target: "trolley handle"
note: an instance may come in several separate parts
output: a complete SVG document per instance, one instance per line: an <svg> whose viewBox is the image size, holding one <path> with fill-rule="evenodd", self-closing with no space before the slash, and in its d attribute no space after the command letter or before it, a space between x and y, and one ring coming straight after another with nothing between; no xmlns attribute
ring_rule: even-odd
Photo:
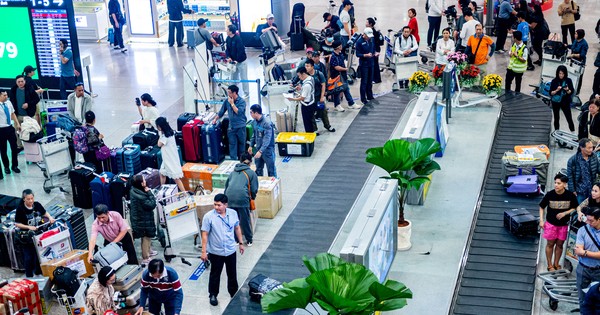
<svg viewBox="0 0 600 315"><path fill-rule="evenodd" d="M164 205L168 204L170 200L176 199L177 200L181 200L185 198L193 196L191 192L185 191L183 192L179 192L169 196L166 196L162 198L156 200L157 203L159 203L164 206Z"/></svg>

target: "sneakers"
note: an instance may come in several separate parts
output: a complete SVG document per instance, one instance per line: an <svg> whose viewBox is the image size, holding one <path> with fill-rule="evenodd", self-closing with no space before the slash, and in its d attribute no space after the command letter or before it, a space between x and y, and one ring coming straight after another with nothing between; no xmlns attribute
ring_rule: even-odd
<svg viewBox="0 0 600 315"><path fill-rule="evenodd" d="M534 66L528 66L527 69L528 71L532 71L536 69L535 68Z"/></svg>
<svg viewBox="0 0 600 315"><path fill-rule="evenodd" d="M315 118L316 123L317 122L321 122L322 120L319 118Z"/></svg>
<svg viewBox="0 0 600 315"><path fill-rule="evenodd" d="M212 295L210 296L209 297L210 303L212 306L216 306L218 305L218 301L216 297L217 296Z"/></svg>
<svg viewBox="0 0 600 315"><path fill-rule="evenodd" d="M150 250L149 256L152 257L157 256L158 254L158 252L154 250Z"/></svg>
<svg viewBox="0 0 600 315"><path fill-rule="evenodd" d="M121 49L120 48L119 46L116 46L112 49L117 50Z"/></svg>
<svg viewBox="0 0 600 315"><path fill-rule="evenodd" d="M505 50L501 49L497 50L494 52L497 53L501 54L505 53Z"/></svg>
<svg viewBox="0 0 600 315"><path fill-rule="evenodd" d="M349 108L354 109L361 109L362 107L362 105L356 104L349 106Z"/></svg>
<svg viewBox="0 0 600 315"><path fill-rule="evenodd" d="M253 246L253 242L250 241L246 243L247 247L252 247Z"/></svg>
<svg viewBox="0 0 600 315"><path fill-rule="evenodd" d="M121 50L122 54L123 53L127 52L128 49L126 47L122 47Z"/></svg>
<svg viewBox="0 0 600 315"><path fill-rule="evenodd" d="M345 112L345 109L340 105L339 105L335 107L335 110L339 112Z"/></svg>

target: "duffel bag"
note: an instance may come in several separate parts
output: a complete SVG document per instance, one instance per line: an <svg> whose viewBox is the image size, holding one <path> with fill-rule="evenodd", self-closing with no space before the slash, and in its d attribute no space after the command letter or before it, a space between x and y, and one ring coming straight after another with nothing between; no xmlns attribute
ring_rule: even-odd
<svg viewBox="0 0 600 315"><path fill-rule="evenodd" d="M263 295L271 291L278 289L282 287L282 283L274 279L268 277L262 274L258 274L250 280L248 284L249 288L249 295L251 300L256 302L260 302Z"/></svg>
<svg viewBox="0 0 600 315"><path fill-rule="evenodd" d="M533 175L537 173L540 185L545 186L547 182L547 177L549 162L547 159L546 154L541 152L535 153L526 157L525 155L520 155L511 151L504 152L502 159L502 184L506 184L506 181L509 176L524 175Z"/></svg>

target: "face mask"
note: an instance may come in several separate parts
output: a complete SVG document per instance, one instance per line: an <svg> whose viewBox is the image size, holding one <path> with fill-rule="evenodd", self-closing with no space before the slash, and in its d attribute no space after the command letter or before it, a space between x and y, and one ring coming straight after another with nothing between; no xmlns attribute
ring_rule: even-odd
<svg viewBox="0 0 600 315"><path fill-rule="evenodd" d="M333 37L328 37L327 40L328 41L332 42L334 39Z"/></svg>

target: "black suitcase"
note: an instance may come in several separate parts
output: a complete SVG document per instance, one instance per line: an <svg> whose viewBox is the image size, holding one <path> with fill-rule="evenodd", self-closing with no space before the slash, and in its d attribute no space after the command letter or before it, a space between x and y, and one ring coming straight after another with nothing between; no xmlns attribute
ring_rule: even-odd
<svg viewBox="0 0 600 315"><path fill-rule="evenodd" d="M161 149L157 146L151 146L142 151L140 156L141 164L142 169L151 168L155 169L159 169L160 166L158 162L158 155Z"/></svg>
<svg viewBox="0 0 600 315"><path fill-rule="evenodd" d="M0 266L5 267L11 267L11 262L9 248L13 248L8 246L7 239L5 233L7 233L6 228L3 224L0 227Z"/></svg>
<svg viewBox="0 0 600 315"><path fill-rule="evenodd" d="M538 233L539 220L534 216L527 210L523 208L518 209L512 209L504 211L504 227L511 233L516 236L521 237L529 235L537 235Z"/></svg>
<svg viewBox="0 0 600 315"><path fill-rule="evenodd" d="M304 50L304 40L302 32L297 34L290 34L290 47L291 51L299 51Z"/></svg>
<svg viewBox="0 0 600 315"><path fill-rule="evenodd" d="M92 208L92 191L90 186L90 182L95 178L94 171L95 173L95 168L94 164L90 163L82 163L86 168L75 168L68 172L69 177L71 184L73 195L73 204L77 207L83 208L87 209Z"/></svg>
<svg viewBox="0 0 600 315"><path fill-rule="evenodd" d="M129 199L129 192L131 188L130 181L131 174L125 173L119 173L113 177L109 185L110 196L113 206L113 210L119 212L124 217L123 198Z"/></svg>
<svg viewBox="0 0 600 315"><path fill-rule="evenodd" d="M175 135L174 135L176 143L176 144L180 149L180 151L182 155L182 159L185 161L187 161L185 154L184 144L183 137L183 133L180 131L175 131Z"/></svg>
<svg viewBox="0 0 600 315"><path fill-rule="evenodd" d="M183 112L177 119L177 131L182 131L182 127L189 121L193 120L197 115L195 113Z"/></svg>
<svg viewBox="0 0 600 315"><path fill-rule="evenodd" d="M13 196L6 195L0 194L0 215L4 216L11 211L16 209L19 204L21 200L21 198Z"/></svg>
<svg viewBox="0 0 600 315"><path fill-rule="evenodd" d="M134 144L138 144L140 146L140 150L143 150L150 146L156 146L159 138L158 131L154 130L143 130L133 135L132 139Z"/></svg>
<svg viewBox="0 0 600 315"><path fill-rule="evenodd" d="M81 208L69 206L64 206L65 212L59 217L55 219L60 220L65 223L68 227L71 233L71 242L73 246L73 249L87 250L89 245L88 241L88 237L83 210Z"/></svg>
<svg viewBox="0 0 600 315"><path fill-rule="evenodd" d="M224 117L221 122L222 137L222 141L224 153L226 156L229 155L229 146L228 133L227 133L230 121L228 117Z"/></svg>

